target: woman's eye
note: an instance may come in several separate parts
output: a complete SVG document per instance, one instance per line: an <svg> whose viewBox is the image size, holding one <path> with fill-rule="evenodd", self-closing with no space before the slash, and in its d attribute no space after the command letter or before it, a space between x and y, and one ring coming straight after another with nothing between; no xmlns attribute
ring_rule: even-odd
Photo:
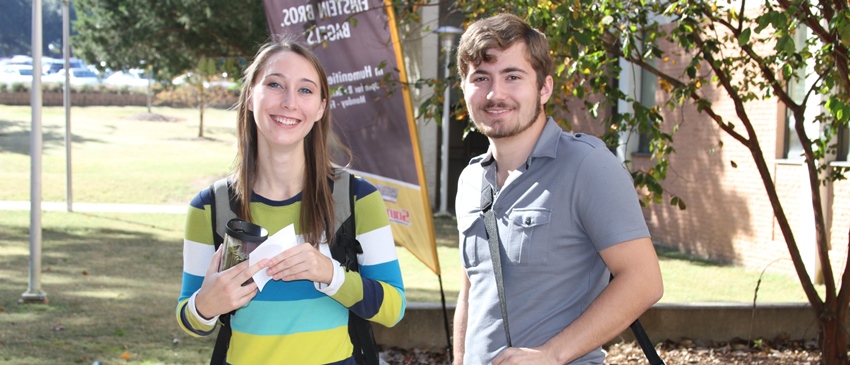
<svg viewBox="0 0 850 365"><path fill-rule="evenodd" d="M313 94L313 91L311 89L307 88L302 88L299 90L303 93L308 94Z"/></svg>
<svg viewBox="0 0 850 365"><path fill-rule="evenodd" d="M271 82L266 85L273 88L277 88L282 86L276 82Z"/></svg>

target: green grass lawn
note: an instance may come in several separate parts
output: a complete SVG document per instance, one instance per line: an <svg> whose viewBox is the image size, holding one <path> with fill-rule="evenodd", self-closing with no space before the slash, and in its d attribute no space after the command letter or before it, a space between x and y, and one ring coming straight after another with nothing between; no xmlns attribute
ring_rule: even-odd
<svg viewBox="0 0 850 365"><path fill-rule="evenodd" d="M186 204L200 190L227 173L234 154L235 134L235 110L206 109L204 138L199 138L198 111L191 109L153 107L153 114L169 117L172 121L147 121L134 118L148 111L143 107L74 107L71 112L73 201L91 203ZM760 276L758 271L695 260L668 250L659 250L665 283L664 302L728 301L751 302ZM399 249L409 301L439 301L441 280L447 301L455 301L461 271L457 249L457 236L453 218L434 218L438 253L442 270L440 279L405 250ZM29 130L31 125L31 115L28 106L0 106L0 171L5 178L0 180L0 200L29 200L30 186ZM65 201L66 174L65 130L64 111L63 107L44 107L43 112L43 201ZM758 301L807 301L797 279L786 275L765 274L759 287Z"/></svg>
<svg viewBox="0 0 850 365"><path fill-rule="evenodd" d="M20 305L17 301L28 288L29 246L29 211L0 211L0 318L0 364L90 364L96 360L104 364L206 364L213 339L191 339L175 324L174 311L180 287L184 214L85 213L47 212L42 213L42 268L41 285L51 303L47 305ZM226 173L233 157L235 112L223 110L206 110L205 138L198 138L197 111L186 109L154 108L154 113L179 119L171 122L140 121L129 117L146 112L144 107L77 107L72 109L73 202L98 203L185 204L207 184ZM658 249L665 286L664 302L752 302L755 288L759 285L758 302L806 302L797 278L767 273L758 285L761 272L693 259L671 250ZM29 139L30 115L28 107L0 106L0 185L0 200L30 200L30 177ZM43 201L65 201L64 113L62 107L44 107ZM442 283L447 303L455 302L461 273L454 218L434 218ZM440 301L440 279L402 247L398 251L409 301Z"/></svg>

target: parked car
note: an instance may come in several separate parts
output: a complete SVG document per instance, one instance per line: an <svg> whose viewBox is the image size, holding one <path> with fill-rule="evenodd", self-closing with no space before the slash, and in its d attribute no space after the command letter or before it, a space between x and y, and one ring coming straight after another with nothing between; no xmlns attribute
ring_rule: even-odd
<svg viewBox="0 0 850 365"><path fill-rule="evenodd" d="M42 70L44 75L47 75L56 73L63 69L65 65L64 63L64 59L44 58L42 64ZM83 61L78 59L73 58L69 59L70 69L82 69L87 68Z"/></svg>
<svg viewBox="0 0 850 365"><path fill-rule="evenodd" d="M227 74L223 72L221 76L213 76L211 82L203 81L204 88L216 87L220 87L226 89L236 88L237 84L236 83L226 78ZM191 72L184 74L179 76L173 79L171 83L176 86L186 84L190 84L193 82L197 82L197 79L192 78L196 76Z"/></svg>
<svg viewBox="0 0 850 365"><path fill-rule="evenodd" d="M100 80L94 72L86 68L70 68L70 85L92 85L99 84ZM48 75L42 77L42 81L46 83L50 82L65 83L65 70L61 68L58 72Z"/></svg>
<svg viewBox="0 0 850 365"><path fill-rule="evenodd" d="M118 86L147 87L148 83L148 76L143 69L131 69L127 71L119 71L112 74L104 79L104 84Z"/></svg>
<svg viewBox="0 0 850 365"><path fill-rule="evenodd" d="M23 83L28 84L32 83L32 66L19 64L7 64L7 65L0 67L0 83L8 84L19 83Z"/></svg>

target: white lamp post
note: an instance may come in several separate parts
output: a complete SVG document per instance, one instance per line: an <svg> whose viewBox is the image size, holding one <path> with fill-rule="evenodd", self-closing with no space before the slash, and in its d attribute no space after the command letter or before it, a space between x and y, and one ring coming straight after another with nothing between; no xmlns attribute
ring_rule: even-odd
<svg viewBox="0 0 850 365"><path fill-rule="evenodd" d="M440 190L440 203L437 215L444 216L450 215L447 209L448 181L449 149L449 127L450 105L451 88L448 82L450 73L451 50L456 36L463 33L463 29L451 26L442 26L435 31L440 37L440 42L445 58L445 67L444 80L446 80L446 85L444 95L442 122L441 155Z"/></svg>
<svg viewBox="0 0 850 365"><path fill-rule="evenodd" d="M41 289L42 217L41 213L42 205L41 186L43 140L42 139L42 92L41 88L42 62L42 0L32 0L32 57L33 75L31 91L31 118L30 147L31 169L30 226L30 252L28 290L22 294L21 300L25 303L47 303L47 294Z"/></svg>
<svg viewBox="0 0 850 365"><path fill-rule="evenodd" d="M63 51L65 78L63 101L66 122L65 135L66 161L66 208L68 212L72 212L73 208L72 204L73 200L72 187L72 171L71 146L72 142L70 110L71 103L70 96L70 22L69 18L70 10L70 0L63 0L63 39L62 43Z"/></svg>

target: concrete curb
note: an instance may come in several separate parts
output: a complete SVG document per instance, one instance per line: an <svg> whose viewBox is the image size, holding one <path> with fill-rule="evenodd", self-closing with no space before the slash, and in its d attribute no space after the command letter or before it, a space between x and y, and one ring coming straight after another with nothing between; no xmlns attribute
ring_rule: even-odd
<svg viewBox="0 0 850 365"><path fill-rule="evenodd" d="M657 343L666 340L678 341L684 339L688 339L698 342L714 341L718 342L736 339L772 339L780 335L787 334L791 339L816 340L818 328L813 309L808 303L759 303L754 309L751 303L661 303L655 305L639 318L651 340ZM392 329L377 325L373 326L377 342L382 345L406 348L446 348L448 344L442 307L439 303L408 303L404 319ZM633 342L634 337L629 329L610 342ZM451 326L455 305L447 303L447 319Z"/></svg>

